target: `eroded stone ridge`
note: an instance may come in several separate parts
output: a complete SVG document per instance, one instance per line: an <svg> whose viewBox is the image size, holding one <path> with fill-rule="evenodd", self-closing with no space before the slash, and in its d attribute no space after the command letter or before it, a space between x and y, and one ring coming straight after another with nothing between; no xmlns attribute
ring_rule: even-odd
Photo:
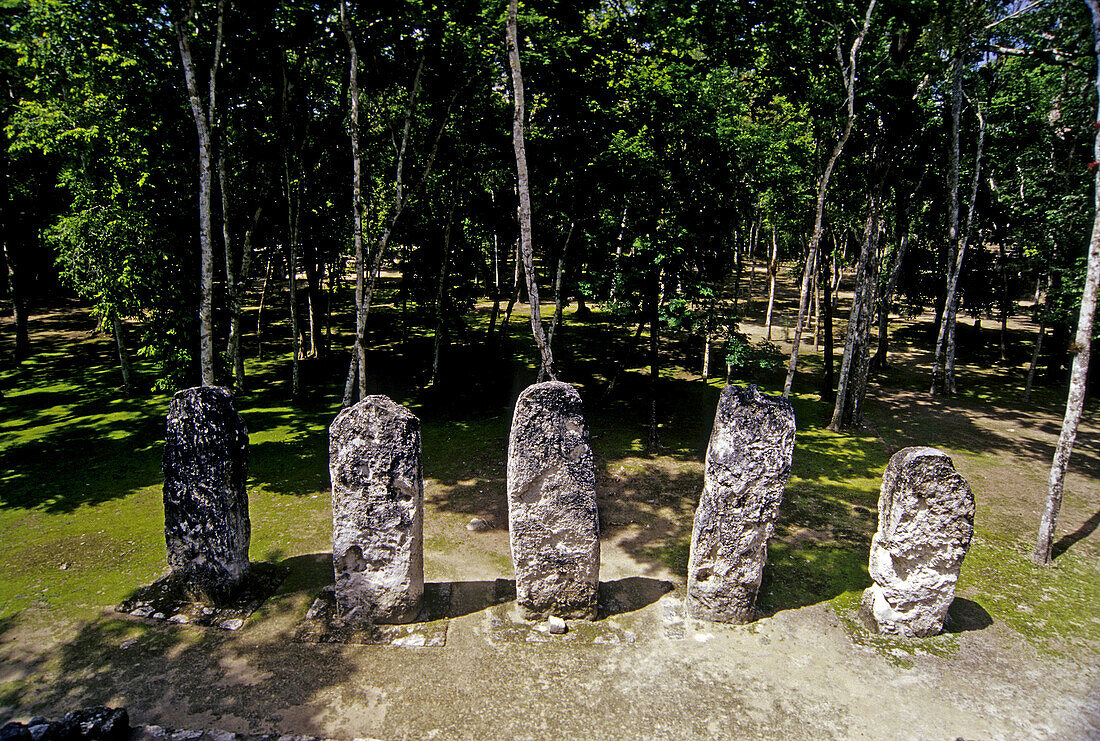
<svg viewBox="0 0 1100 741"><path fill-rule="evenodd" d="M220 602L230 599L249 571L248 556L251 532L246 487L248 472L248 435L245 423L235 409L228 389L217 387L195 387L176 392L169 406L163 455L165 527L168 562L177 577L182 578L194 594L205 601Z"/></svg>
<svg viewBox="0 0 1100 741"><path fill-rule="evenodd" d="M688 570L688 607L692 617L720 622L747 623L755 618L755 602L765 564L767 542L772 533L785 487L790 476L796 425L792 406L784 399L763 395L754 385L746 389L728 385L721 393L706 457L703 492L695 515Z"/></svg>
<svg viewBox="0 0 1100 741"><path fill-rule="evenodd" d="M596 617L599 564L599 527L595 485L595 468L581 399L575 388L565 383L554 381L530 385L517 400L510 434L507 482L511 547L516 576L517 602L525 618L532 619L553 615L564 618L592 618Z"/></svg>
<svg viewBox="0 0 1100 741"><path fill-rule="evenodd" d="M408 623L416 620L420 613L424 589L423 570L423 489L420 421L416 416L384 395L370 396L340 413L329 427L329 461L333 508L333 555L337 615L350 625L373 623Z"/></svg>
<svg viewBox="0 0 1100 741"><path fill-rule="evenodd" d="M968 483L955 469L950 458L940 450L928 447L910 447L897 452L891 459L884 473L879 502L879 527L872 540L868 572L875 583L863 593L863 612L880 632L915 637L933 635L940 632L953 599L958 575L973 534L974 498Z"/></svg>

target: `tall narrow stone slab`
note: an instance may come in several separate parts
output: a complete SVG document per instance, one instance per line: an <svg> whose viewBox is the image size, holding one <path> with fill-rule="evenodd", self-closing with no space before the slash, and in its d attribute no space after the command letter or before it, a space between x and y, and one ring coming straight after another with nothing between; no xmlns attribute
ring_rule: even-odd
<svg viewBox="0 0 1100 741"><path fill-rule="evenodd" d="M165 528L168 561L174 572L187 583L189 591L206 601L221 602L229 599L249 572L250 525L246 487L248 472L248 433L244 422L233 406L231 392L221 387L194 387L176 393L169 406L163 455Z"/></svg>
<svg viewBox="0 0 1100 741"><path fill-rule="evenodd" d="M763 574L767 542L772 534L785 487L789 479L794 446L795 422L793 408L785 399L763 395L755 386L744 388L728 385L721 393L706 457L703 492L695 515L688 570L688 604L691 617L719 622L745 623L755 619L755 600Z"/></svg>
<svg viewBox="0 0 1100 741"><path fill-rule="evenodd" d="M950 458L944 452L928 447L910 447L897 452L891 459L884 473L879 502L879 526L870 546L869 573L875 583L865 591L862 603L863 612L880 632L915 637L933 635L940 632L953 599L958 575L972 537L975 506L972 492L966 480L956 471Z"/></svg>
<svg viewBox="0 0 1100 741"><path fill-rule="evenodd" d="M552 615L564 618L592 618L596 617L599 562L599 527L595 485L595 468L581 398L571 385L553 381L531 385L517 399L510 435L507 481L511 546L516 576L517 603L524 617L531 619Z"/></svg>
<svg viewBox="0 0 1100 741"><path fill-rule="evenodd" d="M333 509L333 557L337 616L348 624L415 622L421 611L424 590L423 569L423 489L420 422L416 416L384 395L370 396L340 413L329 427L330 473Z"/></svg>

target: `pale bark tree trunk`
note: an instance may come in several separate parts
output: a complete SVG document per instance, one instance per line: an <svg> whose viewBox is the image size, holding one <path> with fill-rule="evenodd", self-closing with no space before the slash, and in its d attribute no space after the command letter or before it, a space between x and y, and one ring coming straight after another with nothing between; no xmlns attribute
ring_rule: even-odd
<svg viewBox="0 0 1100 741"><path fill-rule="evenodd" d="M1034 379L1035 372L1037 367L1046 330L1046 318L1045 313L1041 315L1040 324L1028 372L1025 389L1025 401L1029 403Z"/></svg>
<svg viewBox="0 0 1100 741"><path fill-rule="evenodd" d="M819 271L823 280L824 325L823 372L819 394L821 401L833 401L834 365L833 301L831 289L832 283L833 265L836 260L836 240L834 231L833 236L833 247L828 260L822 260Z"/></svg>
<svg viewBox="0 0 1100 741"><path fill-rule="evenodd" d="M114 338L116 342L124 388L127 393L131 393L134 389L134 383L132 367L125 341L124 332L121 321L116 312L112 311L110 317Z"/></svg>
<svg viewBox="0 0 1100 741"><path fill-rule="evenodd" d="M867 7L862 27L850 49L845 67L839 41L837 45L837 53L841 63L847 97L847 117L844 129L835 145L819 182L814 226L807 252L806 263L802 283L799 308L793 340L793 345L782 398L789 398L797 366L801 337L803 331L810 274L822 236L824 204L828 186L835 165L842 153L853 128L856 116L854 104L857 64L859 50L868 31L870 22L877 0L871 0Z"/></svg>
<svg viewBox="0 0 1100 741"><path fill-rule="evenodd" d="M955 265L959 242L959 179L960 157L960 123L963 94L962 85L962 68L963 64L960 50L956 49L953 55L950 69L952 89L950 105L951 121L951 145L948 184L949 205L947 215L947 225L948 233L946 271L947 297L943 311L937 318L937 338L934 356L930 393L937 394L944 390L940 370L944 354L950 303L952 298L952 284L956 277Z"/></svg>
<svg viewBox="0 0 1100 741"><path fill-rule="evenodd" d="M974 220L980 176L985 129L985 120L981 108L977 105L977 114L979 125L973 177L966 226L961 236L955 240L953 267L949 266L949 274L944 315L938 335L936 354L933 365L932 394L943 393L954 395L957 391L954 371L956 350L955 335L958 306L958 284ZM942 358L944 362L944 370L941 382L939 376L939 365ZM955 144L953 158L957 158L957 144ZM957 161L952 168L957 169ZM961 98L961 81L959 87ZM957 203L953 206L957 211ZM957 231L957 223L953 228Z"/></svg>
<svg viewBox="0 0 1100 741"><path fill-rule="evenodd" d="M709 333L704 336L704 349L702 371L702 379L706 382L709 378L711 347L711 339Z"/></svg>
<svg viewBox="0 0 1100 741"><path fill-rule="evenodd" d="M1089 249L1086 278L1083 290L1074 349L1075 350L1065 415L1049 478L1047 498L1032 559L1040 565L1051 564L1054 535L1063 495L1064 481L1084 405L1092 336L1100 274L1100 168L1094 176L1094 220ZM1100 0L1085 0L1091 14L1094 45L1093 52L1097 66L1095 85L1098 95L1097 116L1100 120ZM1094 127L1094 161L1100 161L1100 128Z"/></svg>
<svg viewBox="0 0 1100 741"><path fill-rule="evenodd" d="M269 252L267 260L264 280L262 284L260 298L257 311L256 340L257 359L262 359L263 319L266 300L268 292L268 287L272 272L272 257Z"/></svg>
<svg viewBox="0 0 1100 741"><path fill-rule="evenodd" d="M284 162L286 182L285 194L287 206L287 247L286 260L289 291L289 305L292 342L292 396L297 397L300 392L300 340L297 293L297 250L300 202L300 196L296 204L289 168L289 154L285 154Z"/></svg>
<svg viewBox="0 0 1100 741"><path fill-rule="evenodd" d="M755 269L755 249L758 242L760 225L759 220L753 222L750 228L750 240L748 249L749 267L749 277L747 289L746 306L746 315L748 312L748 308L751 304L753 293Z"/></svg>
<svg viewBox="0 0 1100 741"><path fill-rule="evenodd" d="M216 34L212 61L209 72L208 99L205 109L199 93L194 61L187 32L184 27L184 19L178 18L173 23L179 45L187 90L198 137L199 151L199 195L200 289L199 316L201 381L203 386L215 385L212 318L213 310L213 266L211 196L213 171L213 130L216 124L216 77L219 66L223 39L224 15L226 0L218 0ZM196 14L195 2L190 2L187 13L192 19Z"/></svg>
<svg viewBox="0 0 1100 741"><path fill-rule="evenodd" d="M238 393L244 390L245 376L243 354L241 350L241 343L244 294L250 278L253 255L253 235L263 214L265 193L253 214L251 223L244 233L238 263L238 259L231 235L228 203L230 199L224 151L218 159L219 188L221 195L222 229L226 275L226 298L229 310L229 332L226 344L226 351L232 367L235 389Z"/></svg>
<svg viewBox="0 0 1100 741"><path fill-rule="evenodd" d="M529 296L531 327L540 356L539 380L555 379L552 351L543 330L540 311L538 288L533 261L532 226L529 180L524 139L525 112L524 89L517 34L517 0L510 0L507 15L507 40L514 101L513 144L516 159L519 202L518 213L520 232L520 243Z"/></svg>
<svg viewBox="0 0 1100 741"><path fill-rule="evenodd" d="M412 121L419 92L425 57L422 51L410 90L406 108L404 126L400 144L397 149L397 159L395 171L394 199L389 216L374 248L374 254L367 268L361 310L357 311L357 337L362 338L349 364L348 379L345 386L345 400L349 406L355 400L346 393L349 386L354 388L353 380L358 374L358 385L360 398L366 397L366 356L364 336L375 289L387 246L402 213L412 196L426 180L432 169L439 150L440 143L460 91L456 89L449 101L423 168L415 181L406 189L404 178L404 161L412 127Z"/></svg>
<svg viewBox="0 0 1100 741"><path fill-rule="evenodd" d="M813 346L815 351L819 348L820 330L820 306L818 284L818 278L820 271L818 268L818 255L815 254L815 264L812 276L813 326Z"/></svg>
<svg viewBox="0 0 1100 741"><path fill-rule="evenodd" d="M834 410L828 429L835 431L858 426L862 423L862 403L866 388L869 360L870 321L877 274L873 257L877 249L881 193L876 189L868 200L868 213L865 224L863 243L857 268L853 298L846 335L845 348L839 372Z"/></svg>
<svg viewBox="0 0 1100 741"><path fill-rule="evenodd" d="M623 243L625 235L625 228L627 223L628 205L624 205L620 222L620 226L616 241L616 247L611 286L609 292L609 303L614 304L616 296L616 291L618 282L623 249Z"/></svg>
<svg viewBox="0 0 1100 741"><path fill-rule="evenodd" d="M765 324L765 336L766 340L771 341L772 337L772 324L778 267L778 253L776 231L774 227L772 229L772 245L768 265L769 293Z"/></svg>
<svg viewBox="0 0 1100 741"><path fill-rule="evenodd" d="M563 307L562 287L568 249L574 229L575 223L571 221L570 225L559 256L555 282L555 312L548 333L547 341L552 348L556 332L562 321Z"/></svg>

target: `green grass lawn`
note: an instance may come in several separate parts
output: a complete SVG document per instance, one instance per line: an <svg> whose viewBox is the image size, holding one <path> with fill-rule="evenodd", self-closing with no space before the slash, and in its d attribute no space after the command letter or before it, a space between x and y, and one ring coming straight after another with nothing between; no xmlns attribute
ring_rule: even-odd
<svg viewBox="0 0 1100 741"><path fill-rule="evenodd" d="M160 462L167 394L121 395L110 343L86 333L93 321L80 310L68 310L36 320L36 354L17 368L0 372L0 594L0 621L32 620L43 611L67 620L88 620L165 572ZM793 472L770 548L758 605L765 615L827 601L849 616L869 581L866 565L882 471L894 450L917 441L942 446L968 469L979 506L975 542L960 579L959 626L973 628L989 619L1007 624L1033 643L1059 651L1100 642L1098 538L1086 525L1100 507L1096 469L1090 462L1067 497L1066 521L1071 535L1052 569L1038 569L1024 559L1037 518L1035 480L991 483L1004 460L996 444L983 449L982 431L942 422L958 408L870 405L868 429L849 435L826 430L831 410L811 392L821 357L809 351L793 397L798 427ZM702 461L722 380L702 381L691 369L698 353L690 338L668 340L660 403L662 451L646 453L648 410L644 342L632 346L631 333L598 312L582 323L567 315L559 357L562 376L579 387L586 404L599 471L599 493L605 534L630 524L660 524L623 545L642 571L660 565L682 578L686 571L692 517L702 483ZM466 326L467 337L444 355L444 381L429 389L422 387L432 345L429 332L411 327L403 339L393 305L375 308L371 388L409 406L422 419L430 530L426 534L426 558L443 570L468 551L452 531L474 514L503 511L507 440L512 400L533 377L533 347L525 317L513 317L505 343L482 346L487 312L478 312ZM289 357L248 359L248 390L236 400L250 430L250 508L253 527L252 558L291 564L290 589L315 588L327 577L323 559L300 559L330 549L331 522L327 486L327 425L337 411L346 360L341 351L329 362L303 360L307 390L295 402L289 399ZM957 403L1030 412L1047 425L1060 423L1055 392L1040 392L1037 404L1022 405L997 377L965 376L967 392ZM916 369L889 371L871 395L920 385ZM507 552L490 548L473 555L510 578ZM782 386L781 368L747 377L772 393ZM1033 469L1044 466L1039 448L1024 451Z"/></svg>

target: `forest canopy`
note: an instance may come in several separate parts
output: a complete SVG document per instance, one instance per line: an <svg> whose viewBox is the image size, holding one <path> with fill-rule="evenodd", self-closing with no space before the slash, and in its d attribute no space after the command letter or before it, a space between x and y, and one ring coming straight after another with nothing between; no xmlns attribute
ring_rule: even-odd
<svg viewBox="0 0 1100 741"><path fill-rule="evenodd" d="M0 95L4 288L14 307L17 359L33 351L26 328L28 310L62 291L86 301L116 340L124 369L132 352L147 359L156 388L170 390L199 382L245 386L244 352L262 352L264 311L290 316L291 328L275 348L293 368L292 393L303 393L299 360L326 356L348 368L345 401L369 373L370 308L378 275L395 273L401 325L424 328L436 338L426 382L439 381L449 345L488 343L516 302L538 287L556 310L544 323L548 348L563 343L561 305L576 302L578 318L597 305L620 327L649 327L653 370L660 366L660 331L695 339L700 359L717 346L732 363L748 357L736 301L724 287L741 280L748 260L790 264L802 282L803 308L823 289L827 320L842 278L855 286L846 346L835 375L830 347L821 394L839 396L835 424L859 424L869 367L886 362L888 313L934 311L938 335L933 390L954 393L954 330L957 313L1006 323L1025 300L1050 337L1043 347L1046 383L1063 384L1072 353L1093 212L1092 36L1086 5L1066 0L860 2L530 2L519 5L516 21L520 78L509 64L506 2L368 3L212 0L154 4L103 0L4 0L0 5ZM523 82L522 130L530 201L533 287L524 278L514 122L516 81ZM479 301L493 304L487 337L473 336L467 322ZM255 332L241 323L246 299L261 306ZM287 306L272 307L268 283L285 285ZM355 306L339 300L341 285L357 284Z"/></svg>

